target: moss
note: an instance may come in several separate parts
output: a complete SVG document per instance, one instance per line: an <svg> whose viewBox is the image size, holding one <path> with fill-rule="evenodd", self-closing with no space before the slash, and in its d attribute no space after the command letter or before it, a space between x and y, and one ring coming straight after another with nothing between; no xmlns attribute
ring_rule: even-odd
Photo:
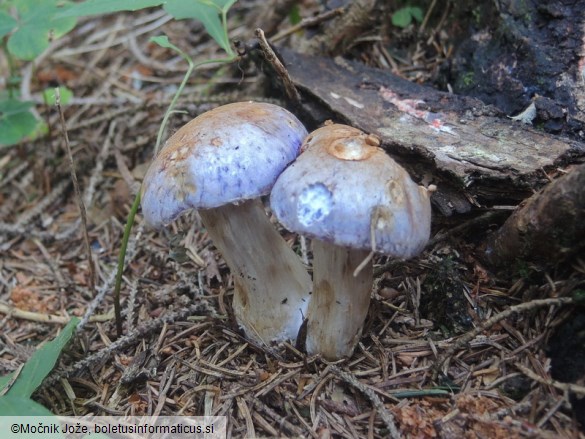
<svg viewBox="0 0 585 439"><path fill-rule="evenodd" d="M474 72L470 71L472 72L468 72L461 76L461 81L464 87L468 88L472 86L473 85L475 81Z"/></svg>

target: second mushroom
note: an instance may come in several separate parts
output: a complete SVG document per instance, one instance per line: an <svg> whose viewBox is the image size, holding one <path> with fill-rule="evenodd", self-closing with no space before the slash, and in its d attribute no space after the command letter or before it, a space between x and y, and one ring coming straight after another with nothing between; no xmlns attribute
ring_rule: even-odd
<svg viewBox="0 0 585 439"><path fill-rule="evenodd" d="M372 253L379 252L399 258L408 258L416 255L422 251L430 236L431 212L429 190L413 182L408 173L381 149L377 138L345 125L333 124L318 129L309 135L302 146L303 154L281 174L271 192L271 206L275 215L287 229L313 238L313 294L307 312L306 349L309 354L320 354L329 361L350 356L359 340L368 309L373 281Z"/></svg>

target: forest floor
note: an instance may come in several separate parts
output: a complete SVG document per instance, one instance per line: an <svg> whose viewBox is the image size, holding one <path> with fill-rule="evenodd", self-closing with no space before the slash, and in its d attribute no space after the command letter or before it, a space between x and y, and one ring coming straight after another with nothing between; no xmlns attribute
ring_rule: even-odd
<svg viewBox="0 0 585 439"><path fill-rule="evenodd" d="M476 247L486 230L474 231L478 236L448 234L438 221L433 228L433 240L421 257L401 263L377 255L372 303L362 337L352 357L334 364L302 353L288 343L268 348L254 344L240 333L231 318L232 276L194 213L182 216L165 231L148 229L139 213L129 243L122 289L124 336L117 338L112 293L121 241L129 209L151 158L160 123L187 66L181 58L147 40L162 33L196 60L222 56L197 22L170 20L160 9L85 19L72 33L56 41L28 77L27 90L50 128L46 137L1 150L0 164L0 376L17 369L43 341L53 339L72 315L83 318L82 326L52 374L33 398L59 415L227 415L231 437L385 438L395 428L405 437L430 438L482 437L497 438L534 437L585 437L573 406L584 398L582 381L570 392L564 383L551 379L551 363L584 361L549 346L554 338L571 339L569 323L575 316L574 308L537 302L541 299L568 296L585 282L585 260L575 258L548 272L526 265L506 277L489 270L478 261ZM413 27L376 29L360 35L345 55L419 83L439 86L440 70L454 54L457 26L448 27L439 17L421 34ZM194 73L179 101L167 131L171 133L196 115L223 103L246 100L285 102L266 93L262 73L246 59L229 66L208 65ZM56 108L43 106L39 90L59 84L72 88L75 97L63 109L87 218L87 229L97 281L92 283L80 214ZM230 37L244 41L253 39L255 2L239 2L230 13ZM294 48L314 30L301 30L279 42ZM311 261L311 251L302 250L298 236L281 229L289 243ZM321 7L309 1L301 7L301 16L312 16ZM287 30L291 25L286 17L276 22L275 31Z"/></svg>

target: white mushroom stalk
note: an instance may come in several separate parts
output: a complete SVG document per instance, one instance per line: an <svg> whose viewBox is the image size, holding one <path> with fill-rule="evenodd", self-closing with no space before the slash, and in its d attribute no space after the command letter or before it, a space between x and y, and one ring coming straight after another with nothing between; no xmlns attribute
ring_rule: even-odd
<svg viewBox="0 0 585 439"><path fill-rule="evenodd" d="M302 148L305 152L281 174L272 191L271 204L274 213L287 229L313 237L313 294L307 313L306 349L309 354L320 354L329 361L350 356L359 340L368 309L373 281L373 273L371 253L375 251L401 258L413 257L421 252L429 238L431 213L429 191L413 182L406 171L393 160L380 148L378 139L353 128L342 125L329 125L315 131L308 136Z"/></svg>
<svg viewBox="0 0 585 439"><path fill-rule="evenodd" d="M363 324L368 312L373 281L373 267L371 258L355 277L353 271L368 255L369 251L340 246L316 239L312 241L313 255L313 275L314 289L307 315L307 337L304 344L309 354L321 354L325 359L334 360L351 355L361 336Z"/></svg>
<svg viewBox="0 0 585 439"><path fill-rule="evenodd" d="M272 341L295 340L303 321L307 309L309 294L312 288L310 277L301 261L275 229L266 214L260 200L256 199L237 204L230 204L212 209L199 210L199 214L211 239L224 258L234 277L234 287L233 310L238 322L250 338L268 344Z"/></svg>
<svg viewBox="0 0 585 439"><path fill-rule="evenodd" d="M142 211L147 222L156 228L169 223L186 210L197 209L210 237L222 254L234 277L234 313L237 321L250 339L267 344L287 340L295 340L305 314L312 286L310 277L300 259L273 227L258 197L268 193L277 177L298 154L307 131L291 113L275 105L248 102L225 105L201 115L176 132L167 142L148 170L142 186Z"/></svg>

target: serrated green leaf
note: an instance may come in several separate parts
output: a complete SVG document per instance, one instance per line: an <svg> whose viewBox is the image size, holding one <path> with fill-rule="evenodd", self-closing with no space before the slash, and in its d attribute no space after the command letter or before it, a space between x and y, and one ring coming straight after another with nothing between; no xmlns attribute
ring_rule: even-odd
<svg viewBox="0 0 585 439"><path fill-rule="evenodd" d="M0 11L0 38L3 37L9 33L17 26L17 22L13 17L8 14L4 12Z"/></svg>
<svg viewBox="0 0 585 439"><path fill-rule="evenodd" d="M77 17L102 14L125 11L134 11L152 7L159 6L165 3L165 0L88 0L71 6L56 15L60 18L69 17Z"/></svg>
<svg viewBox="0 0 585 439"><path fill-rule="evenodd" d="M64 86L59 87L60 99L60 104L65 105L69 102L73 96L73 92L68 88ZM43 97L45 101L48 105L55 105L56 101L56 97L55 88L51 87L43 91Z"/></svg>
<svg viewBox="0 0 585 439"><path fill-rule="evenodd" d="M64 18L57 18L56 15L61 9L63 2L59 0L44 0L40 2L37 0L13 0L14 7L17 12L17 25L16 29L9 39L7 47L10 52L16 57L25 60L32 60L43 52L48 47L49 42L64 35L72 29L76 23L76 19L72 17Z"/></svg>
<svg viewBox="0 0 585 439"><path fill-rule="evenodd" d="M5 146L14 145L34 132L38 125L38 121L34 115L29 111L34 103L21 101L14 99L8 99L6 100L0 100L0 147Z"/></svg>
<svg viewBox="0 0 585 439"><path fill-rule="evenodd" d="M183 0L167 0L164 9L177 20L189 18L196 19L202 22L206 30L222 49L229 53L231 52L230 43L220 20L218 6L212 2L192 1L187 2Z"/></svg>
<svg viewBox="0 0 585 439"><path fill-rule="evenodd" d="M2 427L1 431L5 432L10 431L8 425L3 425L2 417L7 416L55 416L48 409L41 405L30 399L19 396L5 395L0 397L0 424ZM51 437L63 437L61 436L48 436Z"/></svg>
<svg viewBox="0 0 585 439"><path fill-rule="evenodd" d="M70 340L79 320L78 318L73 318L55 339L45 344L38 349L25 364L16 380L6 394L6 396L17 396L29 398L32 394L40 385L45 378L51 371L56 363L63 349Z"/></svg>

